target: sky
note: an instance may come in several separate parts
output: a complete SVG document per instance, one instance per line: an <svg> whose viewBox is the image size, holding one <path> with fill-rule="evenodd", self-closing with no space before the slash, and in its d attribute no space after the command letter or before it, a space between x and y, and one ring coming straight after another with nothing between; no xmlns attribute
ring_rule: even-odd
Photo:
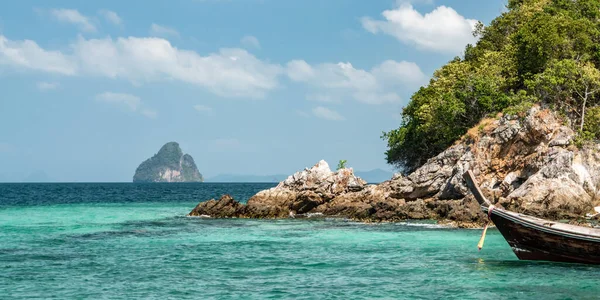
<svg viewBox="0 0 600 300"><path fill-rule="evenodd" d="M223 174L291 174L325 158L333 168L341 158L356 170L393 169L385 160L386 143L380 137L383 132L399 127L401 109L419 87L427 84L434 71L456 56L461 56L466 45L476 41L471 32L477 21L487 24L504 11L505 0L372 0L281 0L61 1L0 1L0 181L21 181L33 174L44 173L53 180L68 182L130 182L137 166L157 152L165 142L175 141L194 158L205 178Z"/></svg>

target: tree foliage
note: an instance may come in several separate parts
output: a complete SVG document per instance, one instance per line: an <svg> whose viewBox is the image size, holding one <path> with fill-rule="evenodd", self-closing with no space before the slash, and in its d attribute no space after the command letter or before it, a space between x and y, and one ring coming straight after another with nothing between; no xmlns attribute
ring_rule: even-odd
<svg viewBox="0 0 600 300"><path fill-rule="evenodd" d="M585 123L582 132L583 135L588 136L595 139L600 139L600 106L595 106L597 107L590 108L585 116Z"/></svg>
<svg viewBox="0 0 600 300"><path fill-rule="evenodd" d="M535 75L533 79L526 84L540 99L544 99L546 103L553 105L561 111L566 113L577 124L580 131L584 130L586 109L589 106L595 106L598 100L595 95L600 91L600 72L592 63L588 62L584 63L569 59L557 61L552 61L543 72Z"/></svg>
<svg viewBox="0 0 600 300"><path fill-rule="evenodd" d="M489 26L477 25L473 33L479 39L476 45L467 45L463 57L457 57L435 72L428 85L419 89L411 98L411 102L402 110L402 121L399 128L384 133L382 137L388 141L387 161L407 172L414 170L445 149L463 135L483 117L492 116L500 112L514 112L537 103L552 107L568 116L572 127L579 132L594 130L592 125L586 125L592 118L589 114L600 103L600 0L509 0L507 6L507 11L492 21ZM600 134L586 134L599 139Z"/></svg>
<svg viewBox="0 0 600 300"><path fill-rule="evenodd" d="M337 169L338 170L346 168L347 160L341 160L338 162Z"/></svg>

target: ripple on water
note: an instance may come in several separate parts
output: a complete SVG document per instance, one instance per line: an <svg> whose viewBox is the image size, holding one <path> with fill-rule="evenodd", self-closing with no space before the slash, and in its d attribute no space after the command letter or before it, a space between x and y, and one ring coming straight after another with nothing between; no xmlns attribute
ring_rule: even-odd
<svg viewBox="0 0 600 300"><path fill-rule="evenodd" d="M0 206L0 298L98 298L117 299L140 298L201 298L212 299L265 298L332 299L337 298L432 299L593 299L600 293L597 278L600 267L581 265L518 261L507 244L496 230L489 230L484 250L476 251L481 231L444 228L431 223L367 224L345 220L319 217L291 220L202 219L184 217L195 204L185 193L208 195L218 190L195 192L205 186L123 187L125 197L119 202L119 186L104 186L111 191L112 202L102 202L102 189L92 186L67 186L49 192L21 191L20 196L37 195L30 199L10 198L18 204ZM25 205L45 193L60 199L59 191L68 200L48 205ZM97 194L88 202L69 203L73 199L82 199L89 194Z"/></svg>

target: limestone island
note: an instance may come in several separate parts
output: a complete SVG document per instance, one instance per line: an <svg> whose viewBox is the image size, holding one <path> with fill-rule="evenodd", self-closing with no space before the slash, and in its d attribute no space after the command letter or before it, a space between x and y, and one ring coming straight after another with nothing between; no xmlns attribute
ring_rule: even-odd
<svg viewBox="0 0 600 300"><path fill-rule="evenodd" d="M133 182L203 182L203 176L199 171L192 157L188 154L184 154L177 142L169 142L162 146L160 150L156 154L139 165L133 177Z"/></svg>

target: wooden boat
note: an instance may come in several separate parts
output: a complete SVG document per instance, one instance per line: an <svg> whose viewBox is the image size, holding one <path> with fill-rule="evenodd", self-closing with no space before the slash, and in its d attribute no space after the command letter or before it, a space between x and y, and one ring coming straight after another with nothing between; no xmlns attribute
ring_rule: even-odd
<svg viewBox="0 0 600 300"><path fill-rule="evenodd" d="M516 256L522 260L537 260L593 264L600 264L600 229L565 224L509 211L494 206L484 197L472 172L468 170L463 176L469 188L481 206L482 211L487 213L490 219L496 226L511 247Z"/></svg>

